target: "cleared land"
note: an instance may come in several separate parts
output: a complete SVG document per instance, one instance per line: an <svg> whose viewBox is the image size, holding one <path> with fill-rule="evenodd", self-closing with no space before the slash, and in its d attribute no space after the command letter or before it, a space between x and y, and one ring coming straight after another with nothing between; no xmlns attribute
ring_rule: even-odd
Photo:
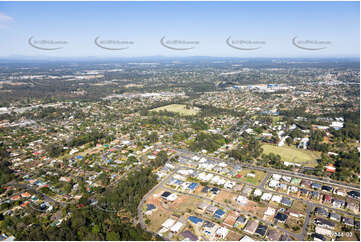
<svg viewBox="0 0 361 242"><path fill-rule="evenodd" d="M267 175L266 173L262 171L246 169L242 169L235 177L235 179L238 179L243 182L249 183L254 185L258 185L261 184L261 183ZM250 173L255 175L255 177L250 176L246 176ZM240 176L237 176L238 175Z"/></svg>
<svg viewBox="0 0 361 242"><path fill-rule="evenodd" d="M178 104L173 104L161 107L160 107L150 110L151 111L165 111L178 113L181 115L187 116L196 115L200 110L199 108L195 107L191 107L187 108L186 105Z"/></svg>
<svg viewBox="0 0 361 242"><path fill-rule="evenodd" d="M306 166L308 166L313 167L317 165L316 159L320 158L320 156L318 152L294 148L295 147L283 146L282 147L266 144L262 145L263 151L263 153L267 154L272 153L277 154L281 156L281 160L290 162L294 162L302 164Z"/></svg>

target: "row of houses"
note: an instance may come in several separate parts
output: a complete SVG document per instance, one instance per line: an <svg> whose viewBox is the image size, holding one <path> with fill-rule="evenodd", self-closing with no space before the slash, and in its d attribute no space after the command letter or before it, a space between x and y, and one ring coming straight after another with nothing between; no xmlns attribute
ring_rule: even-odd
<svg viewBox="0 0 361 242"><path fill-rule="evenodd" d="M268 181L268 187L273 188L271 189L282 191L288 194L291 193L296 193L302 196L307 197L311 199L318 199L322 196L322 201L327 204L335 208L346 208L351 210L357 212L358 208L357 203L350 201L350 205L347 206L348 203L343 199L339 199L338 197L346 197L354 199L359 199L360 192L351 190L347 192L343 189L341 189L328 185L324 185L305 179L293 178L288 176L284 176L277 174L273 174L272 178ZM334 197L330 194L334 194L336 197ZM307 190L306 188L311 189L313 190Z"/></svg>
<svg viewBox="0 0 361 242"><path fill-rule="evenodd" d="M335 212L329 212L328 209L320 207L316 207L314 211L315 215L317 215L317 216L327 218L331 220L336 222L340 222L345 225L350 226L354 226L355 224L355 223L354 219L347 217L343 217L339 214ZM321 220L319 221L324 221L322 220L324 219L320 218Z"/></svg>
<svg viewBox="0 0 361 242"><path fill-rule="evenodd" d="M243 231L251 235L256 235L262 238L264 238L270 241L283 241L290 240L289 236L286 234L281 234L280 231L271 228L267 225L261 223L257 220L250 220L245 227Z"/></svg>

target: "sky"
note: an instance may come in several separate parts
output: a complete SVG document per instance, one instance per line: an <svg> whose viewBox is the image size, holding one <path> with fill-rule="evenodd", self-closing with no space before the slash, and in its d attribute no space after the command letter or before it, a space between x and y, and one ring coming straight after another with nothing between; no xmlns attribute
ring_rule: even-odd
<svg viewBox="0 0 361 242"><path fill-rule="evenodd" d="M208 56L231 57L359 57L360 49L360 2L0 2L0 57L128 57L151 56ZM53 50L45 50L40 48L60 48ZM175 41L186 41L186 43L175 43ZM163 46L160 42L163 37ZM96 37L99 47L95 42ZM113 49L126 48L119 50Z"/></svg>

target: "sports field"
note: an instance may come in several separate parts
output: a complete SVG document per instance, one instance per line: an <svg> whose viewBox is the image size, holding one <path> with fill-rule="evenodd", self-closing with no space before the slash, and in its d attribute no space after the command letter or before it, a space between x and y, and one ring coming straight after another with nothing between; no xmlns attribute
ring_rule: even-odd
<svg viewBox="0 0 361 242"><path fill-rule="evenodd" d="M181 115L187 116L196 115L200 110L199 108L195 107L191 107L188 109L187 110L186 105L180 104L172 104L166 106L160 107L150 110L151 111L165 111L178 113Z"/></svg>
<svg viewBox="0 0 361 242"><path fill-rule="evenodd" d="M281 147L273 145L268 144L264 144L263 146L262 144L263 152L263 153L267 154L272 153L280 155L282 160L284 161L293 162L297 163L302 164L305 166L313 167L317 165L316 159L320 158L320 156L319 152L316 152L308 150L298 149L294 147L284 146Z"/></svg>

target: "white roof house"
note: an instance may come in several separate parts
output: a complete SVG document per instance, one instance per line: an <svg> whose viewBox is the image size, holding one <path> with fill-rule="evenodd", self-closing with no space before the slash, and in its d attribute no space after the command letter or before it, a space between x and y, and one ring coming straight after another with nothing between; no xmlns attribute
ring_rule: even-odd
<svg viewBox="0 0 361 242"><path fill-rule="evenodd" d="M237 202L242 205L246 204L248 200L247 198L241 195L239 195L236 199Z"/></svg>
<svg viewBox="0 0 361 242"><path fill-rule="evenodd" d="M169 229L175 224L175 220L174 220L170 218L169 218L162 224L163 225L161 226Z"/></svg>
<svg viewBox="0 0 361 242"><path fill-rule="evenodd" d="M289 136L286 136L281 138L279 143L278 144L279 147L283 146L286 140Z"/></svg>
<svg viewBox="0 0 361 242"><path fill-rule="evenodd" d="M242 239L239 240L242 241L246 241L244 242L252 241L256 241L254 240L248 236L246 234L245 237L244 235Z"/></svg>
<svg viewBox="0 0 361 242"><path fill-rule="evenodd" d="M271 193L264 193L261 198L262 200L269 201L271 199L272 195Z"/></svg>
<svg viewBox="0 0 361 242"><path fill-rule="evenodd" d="M330 126L336 129L339 129L343 127L343 122L332 122Z"/></svg>
<svg viewBox="0 0 361 242"><path fill-rule="evenodd" d="M224 185L226 181L222 178L218 180L217 185Z"/></svg>
<svg viewBox="0 0 361 242"><path fill-rule="evenodd" d="M270 180L269 185L268 186L272 188L277 188L279 185L279 181L277 180Z"/></svg>
<svg viewBox="0 0 361 242"><path fill-rule="evenodd" d="M176 223L170 228L171 232L178 233L181 229L183 225L184 224L178 221L177 223Z"/></svg>
<svg viewBox="0 0 361 242"><path fill-rule="evenodd" d="M189 182L185 182L180 185L182 189L182 190L186 190L191 183Z"/></svg>
<svg viewBox="0 0 361 242"><path fill-rule="evenodd" d="M163 236L161 235L169 230L169 229L165 227L163 227L159 230L158 235Z"/></svg>
<svg viewBox="0 0 361 242"><path fill-rule="evenodd" d="M326 126L318 125L317 128L321 130L325 130L329 128L330 127Z"/></svg>
<svg viewBox="0 0 361 242"><path fill-rule="evenodd" d="M335 118L335 120L340 122L344 122L344 118L342 117L337 117L339 118Z"/></svg>
<svg viewBox="0 0 361 242"><path fill-rule="evenodd" d="M203 163L207 161L207 159L203 157L198 161L201 163Z"/></svg>
<svg viewBox="0 0 361 242"><path fill-rule="evenodd" d="M226 239L225 238L228 234L229 230L228 229L224 227L219 227L221 228L218 228L216 232L216 236L221 237L222 239Z"/></svg>
<svg viewBox="0 0 361 242"><path fill-rule="evenodd" d="M291 177L287 176L282 176L282 179L287 182L290 182L291 181Z"/></svg>
<svg viewBox="0 0 361 242"><path fill-rule="evenodd" d="M330 230L319 226L316 226L315 231L316 233L328 236L332 237L331 236L333 235L333 231Z"/></svg>
<svg viewBox="0 0 361 242"><path fill-rule="evenodd" d="M79 151L77 148L72 149L69 153L71 155L75 154L76 153Z"/></svg>
<svg viewBox="0 0 361 242"><path fill-rule="evenodd" d="M298 146L298 148L308 149L307 148L309 142L309 138L307 137L303 138L302 138Z"/></svg>
<svg viewBox="0 0 361 242"><path fill-rule="evenodd" d="M203 181L209 181L214 175L210 173L206 174L207 173L203 172L198 175L198 179L202 180Z"/></svg>
<svg viewBox="0 0 361 242"><path fill-rule="evenodd" d="M200 158L197 156L193 156L192 158L194 161L198 161Z"/></svg>
<svg viewBox="0 0 361 242"><path fill-rule="evenodd" d="M264 214L265 215L269 216L273 216L275 214L276 210L276 209L269 207L268 207Z"/></svg>
<svg viewBox="0 0 361 242"><path fill-rule="evenodd" d="M198 175L198 179L203 180L201 181L205 181L206 174L207 173L203 172Z"/></svg>
<svg viewBox="0 0 361 242"><path fill-rule="evenodd" d="M272 134L270 133L262 133L262 136L267 137L272 137Z"/></svg>
<svg viewBox="0 0 361 242"><path fill-rule="evenodd" d="M178 174L176 174L172 177L179 180L183 180L182 181L186 179L185 177Z"/></svg>
<svg viewBox="0 0 361 242"><path fill-rule="evenodd" d="M213 169L215 165L207 163L201 163L200 165L199 163L199 168L202 169L209 170Z"/></svg>
<svg viewBox="0 0 361 242"><path fill-rule="evenodd" d="M254 178L255 176L255 174L253 173L249 173L248 172L247 177L251 177Z"/></svg>
<svg viewBox="0 0 361 242"><path fill-rule="evenodd" d="M167 197L167 200L170 201L175 201L177 198L177 194L173 193Z"/></svg>
<svg viewBox="0 0 361 242"><path fill-rule="evenodd" d="M282 197L278 195L273 195L272 200L273 202L280 203L282 199Z"/></svg>
<svg viewBox="0 0 361 242"><path fill-rule="evenodd" d="M185 176L189 175L193 173L193 170L191 169L187 169L189 170L181 169L183 170L179 170L178 173L184 175Z"/></svg>
<svg viewBox="0 0 361 242"><path fill-rule="evenodd" d="M281 179L282 176L278 174L273 174L272 176L273 180L277 180L277 181Z"/></svg>
<svg viewBox="0 0 361 242"><path fill-rule="evenodd" d="M234 181L227 181L224 185L224 187L230 189L234 187L235 183Z"/></svg>
<svg viewBox="0 0 361 242"><path fill-rule="evenodd" d="M333 192L333 193L338 195L341 196L346 196L346 192L343 190L339 189L335 189Z"/></svg>
<svg viewBox="0 0 361 242"><path fill-rule="evenodd" d="M289 191L293 193L297 193L299 189L297 188L299 187L294 186L290 186L288 189Z"/></svg>
<svg viewBox="0 0 361 242"><path fill-rule="evenodd" d="M212 179L214 175L210 173L209 174L208 173L204 179L206 180L204 181L208 181Z"/></svg>
<svg viewBox="0 0 361 242"><path fill-rule="evenodd" d="M218 182L220 178L219 176L214 176L211 180L212 183L218 183Z"/></svg>
<svg viewBox="0 0 361 242"><path fill-rule="evenodd" d="M285 191L289 188L288 187L286 184L282 183L280 185L280 189L284 191Z"/></svg>
<svg viewBox="0 0 361 242"><path fill-rule="evenodd" d="M262 193L262 189L261 191L258 187L256 190L255 188L254 195L256 197L257 197L261 196L263 192Z"/></svg>

